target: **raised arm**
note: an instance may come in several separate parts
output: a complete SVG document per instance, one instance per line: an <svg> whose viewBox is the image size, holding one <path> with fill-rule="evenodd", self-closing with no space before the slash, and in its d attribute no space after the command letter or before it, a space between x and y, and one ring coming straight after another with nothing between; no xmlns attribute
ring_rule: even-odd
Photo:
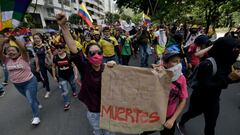
<svg viewBox="0 0 240 135"><path fill-rule="evenodd" d="M78 50L76 46L76 43L70 33L68 26L66 24L67 20L65 15L64 13L61 13L57 14L56 18L58 23L62 30L64 39L65 39L66 43L68 46L70 50L73 54L75 54L79 51Z"/></svg>
<svg viewBox="0 0 240 135"><path fill-rule="evenodd" d="M205 54L213 47L211 46L208 47L199 51L194 54L195 56L200 57L204 56L204 54Z"/></svg>
<svg viewBox="0 0 240 135"><path fill-rule="evenodd" d="M6 42L8 39L4 38L1 37L0 40L0 60L3 61L4 59L3 51L3 47Z"/></svg>

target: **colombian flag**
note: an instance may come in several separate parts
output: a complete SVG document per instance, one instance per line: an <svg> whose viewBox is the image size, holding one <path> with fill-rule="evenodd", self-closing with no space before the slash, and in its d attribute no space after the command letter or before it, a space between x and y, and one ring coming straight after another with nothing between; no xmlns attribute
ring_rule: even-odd
<svg viewBox="0 0 240 135"><path fill-rule="evenodd" d="M151 24L152 22L151 23L151 18L144 13L143 14L143 22L147 24Z"/></svg>
<svg viewBox="0 0 240 135"><path fill-rule="evenodd" d="M87 9L84 3L82 2L80 5L79 12L78 10L78 15L82 17L83 21L84 19L86 23L91 27L93 26L92 23L93 21L87 10Z"/></svg>

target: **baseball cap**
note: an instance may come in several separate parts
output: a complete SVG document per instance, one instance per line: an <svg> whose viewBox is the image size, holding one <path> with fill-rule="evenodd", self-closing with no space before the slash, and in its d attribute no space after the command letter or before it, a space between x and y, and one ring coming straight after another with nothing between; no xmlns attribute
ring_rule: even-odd
<svg viewBox="0 0 240 135"><path fill-rule="evenodd" d="M181 52L180 51L179 47L177 45L173 45L171 46L167 48L166 47L165 53L164 53L162 58L163 58L164 61L167 61L171 58L175 56L183 57L181 56L183 56Z"/></svg>
<svg viewBox="0 0 240 135"><path fill-rule="evenodd" d="M198 36L195 40L194 43L198 45L204 45L208 44L209 40L208 36L204 35L202 35Z"/></svg>

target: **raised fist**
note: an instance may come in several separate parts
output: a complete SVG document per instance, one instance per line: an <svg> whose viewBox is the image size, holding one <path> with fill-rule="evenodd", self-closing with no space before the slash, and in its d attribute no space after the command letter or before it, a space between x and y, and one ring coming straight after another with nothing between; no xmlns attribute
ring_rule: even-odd
<svg viewBox="0 0 240 135"><path fill-rule="evenodd" d="M67 21L66 15L64 13L60 13L56 15L56 19L58 24L61 26L65 25Z"/></svg>

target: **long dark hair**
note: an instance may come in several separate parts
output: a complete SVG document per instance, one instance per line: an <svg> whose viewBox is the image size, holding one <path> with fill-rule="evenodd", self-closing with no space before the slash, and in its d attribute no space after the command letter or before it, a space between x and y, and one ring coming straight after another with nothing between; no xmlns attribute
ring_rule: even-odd
<svg viewBox="0 0 240 135"><path fill-rule="evenodd" d="M100 45L99 45L96 43L90 43L87 47L85 52L87 56L89 55L89 51L91 47L95 45L99 47L100 51L101 49Z"/></svg>
<svg viewBox="0 0 240 135"><path fill-rule="evenodd" d="M44 42L43 35L40 33L36 33L34 34L33 35L33 39L35 35L36 36L39 36L42 41L43 44ZM36 45L34 41L33 44L34 45Z"/></svg>

